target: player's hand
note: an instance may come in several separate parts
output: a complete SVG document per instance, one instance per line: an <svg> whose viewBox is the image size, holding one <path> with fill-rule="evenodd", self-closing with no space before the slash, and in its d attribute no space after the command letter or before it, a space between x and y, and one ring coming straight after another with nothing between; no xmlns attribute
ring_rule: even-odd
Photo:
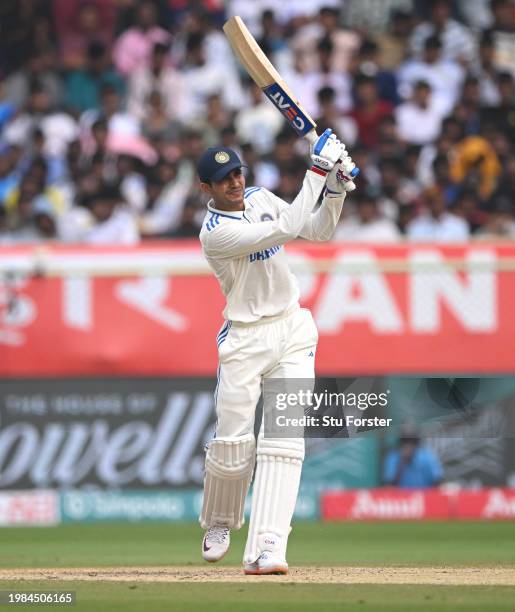
<svg viewBox="0 0 515 612"><path fill-rule="evenodd" d="M326 185L328 197L338 197L354 190L357 187L353 181L354 173L356 167L352 159L344 148L343 156L341 162L334 165L333 169L329 172Z"/></svg>
<svg viewBox="0 0 515 612"><path fill-rule="evenodd" d="M345 147L332 131L331 129L327 129L314 143L311 153L314 168L326 174L332 169L337 161L341 158L345 151Z"/></svg>

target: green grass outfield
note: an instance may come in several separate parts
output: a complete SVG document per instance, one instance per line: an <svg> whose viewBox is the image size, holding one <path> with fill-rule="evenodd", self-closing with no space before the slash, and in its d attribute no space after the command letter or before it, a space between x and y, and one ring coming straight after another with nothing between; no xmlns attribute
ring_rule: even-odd
<svg viewBox="0 0 515 612"><path fill-rule="evenodd" d="M119 582L0 581L0 589L76 590L78 603L70 610L116 610L153 612L163 610L213 611L252 610L267 612L278 610L358 610L362 611L383 610L515 610L515 586L455 586L375 584L300 584L274 582L275 577L270 577L270 582L265 583ZM460 567L512 567L515 576L515 524L508 522L486 523L467 522L447 523L297 523L291 535L288 559L291 566L383 566L388 569L397 566L415 567L435 566ZM0 568L30 568L201 565L200 551L201 529L193 524L105 524L101 525L72 525L53 528L16 528L0 529ZM220 565L239 566L243 551L245 530L233 533L231 550ZM32 606L31 609L56 609L46 606ZM209 572L211 567L204 563L203 570Z"/></svg>

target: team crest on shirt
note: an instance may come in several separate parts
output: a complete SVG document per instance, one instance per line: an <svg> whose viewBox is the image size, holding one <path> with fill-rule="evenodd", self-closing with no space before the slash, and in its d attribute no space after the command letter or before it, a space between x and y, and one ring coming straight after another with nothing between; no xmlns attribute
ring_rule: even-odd
<svg viewBox="0 0 515 612"><path fill-rule="evenodd" d="M215 161L221 164L224 164L228 162L230 158L228 153L224 151L220 151L216 153L214 157Z"/></svg>
<svg viewBox="0 0 515 612"><path fill-rule="evenodd" d="M273 216L268 213L265 213L261 215L260 220L263 221L273 220Z"/></svg>

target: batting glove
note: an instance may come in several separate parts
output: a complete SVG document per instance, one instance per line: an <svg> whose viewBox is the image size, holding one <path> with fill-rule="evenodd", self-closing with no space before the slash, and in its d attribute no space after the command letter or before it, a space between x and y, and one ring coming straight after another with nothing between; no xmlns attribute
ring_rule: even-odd
<svg viewBox="0 0 515 612"><path fill-rule="evenodd" d="M328 175L326 186L326 196L331 197L338 197L354 190L356 186L353 180L359 172L359 169L356 173L356 167L352 159L344 148L342 160L340 163L335 165Z"/></svg>
<svg viewBox="0 0 515 612"><path fill-rule="evenodd" d="M313 164L311 170L324 176L333 168L335 164L342 156L345 150L344 146L333 133L331 129L327 129L314 143L311 153L311 157Z"/></svg>

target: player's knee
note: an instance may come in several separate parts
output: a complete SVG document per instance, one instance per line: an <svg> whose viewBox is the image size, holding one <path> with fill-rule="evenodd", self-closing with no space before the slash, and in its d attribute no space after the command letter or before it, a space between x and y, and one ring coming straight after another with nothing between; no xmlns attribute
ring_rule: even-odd
<svg viewBox="0 0 515 612"><path fill-rule="evenodd" d="M217 437L209 443L206 455L206 471L222 478L237 478L253 470L255 458L255 439L253 434L245 434L247 435L232 437Z"/></svg>
<svg viewBox="0 0 515 612"><path fill-rule="evenodd" d="M302 462L305 454L305 443L303 438L294 438L268 439L260 436L258 440L257 451L258 458L268 457L271 459L287 460L291 462Z"/></svg>

